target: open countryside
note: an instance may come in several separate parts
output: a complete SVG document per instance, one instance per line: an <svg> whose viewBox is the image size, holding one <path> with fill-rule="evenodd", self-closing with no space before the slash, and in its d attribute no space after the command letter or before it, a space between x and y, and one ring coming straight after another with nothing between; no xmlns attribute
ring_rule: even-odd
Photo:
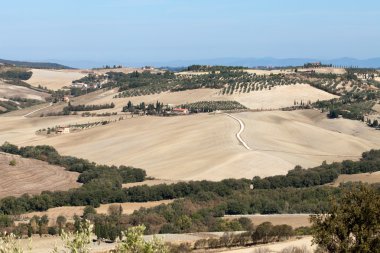
<svg viewBox="0 0 380 253"><path fill-rule="evenodd" d="M0 56L0 253L211 253L215 252L288 253L379 252L380 246L380 60L377 42L380 38L374 31L380 25L374 11L380 4L350 1L343 5L323 0L316 6L291 0L283 3L265 2L221 2L216 5L207 1L175 2L91 1L75 2L70 0L64 3L4 3L5 14L0 16L4 28Z"/></svg>

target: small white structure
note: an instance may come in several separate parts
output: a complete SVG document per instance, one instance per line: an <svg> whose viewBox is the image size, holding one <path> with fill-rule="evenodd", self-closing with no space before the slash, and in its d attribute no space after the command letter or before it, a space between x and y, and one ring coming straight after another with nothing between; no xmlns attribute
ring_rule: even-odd
<svg viewBox="0 0 380 253"><path fill-rule="evenodd" d="M70 133L70 127L58 127L56 131L57 134L66 134Z"/></svg>
<svg viewBox="0 0 380 253"><path fill-rule="evenodd" d="M71 87L76 88L86 88L89 86L85 83L78 83L74 82L76 83L72 83Z"/></svg>
<svg viewBox="0 0 380 253"><path fill-rule="evenodd" d="M63 101L67 103L70 102L70 97L68 96L64 96L63 99Z"/></svg>

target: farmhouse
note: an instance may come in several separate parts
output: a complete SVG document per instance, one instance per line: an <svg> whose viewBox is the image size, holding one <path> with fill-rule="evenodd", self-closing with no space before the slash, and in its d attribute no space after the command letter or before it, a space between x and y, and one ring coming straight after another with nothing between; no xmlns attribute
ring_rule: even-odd
<svg viewBox="0 0 380 253"><path fill-rule="evenodd" d="M70 103L70 97L68 96L64 96L63 99L63 101L68 103L69 101Z"/></svg>
<svg viewBox="0 0 380 253"><path fill-rule="evenodd" d="M181 115L185 115L189 114L189 110L185 108L174 108L172 112L175 114Z"/></svg>
<svg viewBox="0 0 380 253"><path fill-rule="evenodd" d="M312 63L308 63L304 64L304 67L307 68L317 68L322 66L322 63L320 62L310 62Z"/></svg>
<svg viewBox="0 0 380 253"><path fill-rule="evenodd" d="M59 127L56 129L56 133L59 134L65 134L70 133L70 127Z"/></svg>
<svg viewBox="0 0 380 253"><path fill-rule="evenodd" d="M76 88L87 88L88 85L85 83L83 83L73 82L71 86L71 87Z"/></svg>

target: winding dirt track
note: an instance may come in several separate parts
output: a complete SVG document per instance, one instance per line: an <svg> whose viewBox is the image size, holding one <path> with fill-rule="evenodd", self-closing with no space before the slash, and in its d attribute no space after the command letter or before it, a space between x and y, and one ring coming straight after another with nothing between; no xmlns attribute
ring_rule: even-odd
<svg viewBox="0 0 380 253"><path fill-rule="evenodd" d="M22 146L43 144L53 146L63 155L70 155L88 159L100 164L117 165L127 165L145 169L149 176L170 180L221 180L227 178L237 178L259 176L264 177L283 174L297 165L307 168L320 165L324 160L329 163L346 159L358 159L362 152L378 148L380 144L379 131L369 128L361 122L343 119L331 120L316 110L286 111L243 112L231 114L244 122L245 127L240 136L252 150L248 150L239 144L236 135L240 127L237 123L225 114L201 114L179 117L142 117L125 120L79 132L47 138L34 133L43 128L66 124L87 123L89 118L74 115L58 117L21 117L28 112L23 111L17 116L0 116L0 144L6 141Z"/></svg>
<svg viewBox="0 0 380 253"><path fill-rule="evenodd" d="M244 125L243 121L242 121L236 117L230 114L226 113L226 115L236 120L240 125L240 129L238 133L237 132L236 137L241 144L248 150L252 150L244 140L242 139L241 134L244 130L245 129L245 125Z"/></svg>

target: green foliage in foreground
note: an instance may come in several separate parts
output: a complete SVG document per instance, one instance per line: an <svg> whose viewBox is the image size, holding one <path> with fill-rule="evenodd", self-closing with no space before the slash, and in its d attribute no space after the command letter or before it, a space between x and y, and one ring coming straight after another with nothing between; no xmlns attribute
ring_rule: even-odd
<svg viewBox="0 0 380 253"><path fill-rule="evenodd" d="M5 236L1 237L0 238L0 253L22 253L24 252L22 247L21 246L15 235L11 234L6 234Z"/></svg>
<svg viewBox="0 0 380 253"><path fill-rule="evenodd" d="M143 235L145 230L145 225L139 225L141 226L132 227L123 232L123 239L117 246L113 253L149 253L169 253L168 247L158 238L154 236L152 241L148 242L143 239Z"/></svg>
<svg viewBox="0 0 380 253"><path fill-rule="evenodd" d="M360 252L365 253L376 252L380 252L380 193L366 185L361 185L358 187L353 187L346 190L341 198L336 198L332 203L329 211L324 214L311 216L312 229L314 237L313 242L317 244L324 252L338 252L353 253Z"/></svg>
<svg viewBox="0 0 380 253"><path fill-rule="evenodd" d="M115 253L169 253L169 249L161 240L154 236L152 241L146 241L143 239L143 235L145 228L144 226L137 226L135 227L131 227L123 232L124 238L117 245L115 249L110 252ZM56 247L51 251L54 253L87 253L91 252L91 239L93 227L88 221L84 221L79 227L78 231L74 233L63 231L61 237L65 250L60 250ZM24 253L24 249L21 246L15 235L11 234L0 237L0 253Z"/></svg>

